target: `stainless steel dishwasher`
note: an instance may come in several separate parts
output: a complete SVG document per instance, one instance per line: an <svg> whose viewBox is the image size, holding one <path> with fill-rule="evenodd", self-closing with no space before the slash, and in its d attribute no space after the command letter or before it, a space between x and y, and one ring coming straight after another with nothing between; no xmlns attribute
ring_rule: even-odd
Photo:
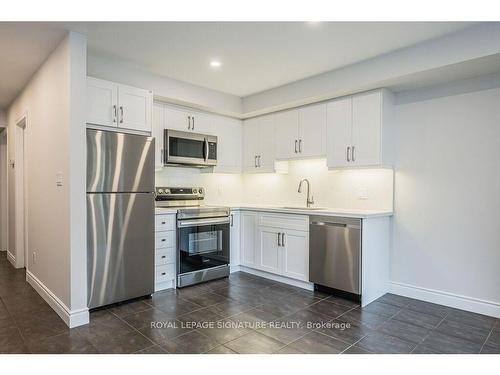
<svg viewBox="0 0 500 375"><path fill-rule="evenodd" d="M323 216L310 216L310 222L309 247L310 251L309 262L309 280L315 284L316 289L327 288L358 300L361 294L361 219Z"/></svg>

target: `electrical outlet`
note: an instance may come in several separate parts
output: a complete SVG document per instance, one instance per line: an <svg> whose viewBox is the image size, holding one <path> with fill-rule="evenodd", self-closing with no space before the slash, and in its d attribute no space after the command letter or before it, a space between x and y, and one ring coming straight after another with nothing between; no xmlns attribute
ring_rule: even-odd
<svg viewBox="0 0 500 375"><path fill-rule="evenodd" d="M37 256L37 254L35 250L32 254L33 265L34 264L36 264Z"/></svg>
<svg viewBox="0 0 500 375"><path fill-rule="evenodd" d="M367 200L368 198L368 192L366 187L361 187L363 188L359 188L358 193L358 199L363 200Z"/></svg>

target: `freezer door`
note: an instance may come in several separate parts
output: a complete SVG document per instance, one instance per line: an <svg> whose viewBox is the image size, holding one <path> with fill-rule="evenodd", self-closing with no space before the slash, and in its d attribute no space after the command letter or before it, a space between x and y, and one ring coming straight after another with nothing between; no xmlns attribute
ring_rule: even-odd
<svg viewBox="0 0 500 375"><path fill-rule="evenodd" d="M103 194L92 194L87 194L87 230L88 294L89 307L93 308L154 293L154 198L152 193L127 194L123 193Z"/></svg>
<svg viewBox="0 0 500 375"><path fill-rule="evenodd" d="M154 141L152 137L97 130L87 129L87 192L154 192Z"/></svg>

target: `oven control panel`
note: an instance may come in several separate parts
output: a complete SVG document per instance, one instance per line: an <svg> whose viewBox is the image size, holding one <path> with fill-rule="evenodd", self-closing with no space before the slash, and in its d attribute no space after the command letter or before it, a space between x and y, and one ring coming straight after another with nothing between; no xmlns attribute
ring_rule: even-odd
<svg viewBox="0 0 500 375"><path fill-rule="evenodd" d="M204 188L200 187L155 187L155 201L178 200L203 200L205 195Z"/></svg>

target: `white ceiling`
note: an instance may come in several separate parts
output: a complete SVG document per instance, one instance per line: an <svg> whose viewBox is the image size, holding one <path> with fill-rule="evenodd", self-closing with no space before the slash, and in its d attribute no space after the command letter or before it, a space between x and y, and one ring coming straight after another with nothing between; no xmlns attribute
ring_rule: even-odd
<svg viewBox="0 0 500 375"><path fill-rule="evenodd" d="M426 40L462 29L471 25L463 23L353 23L326 22L322 23L292 22L226 22L200 23L180 22L158 23L97 23L69 26L88 35L89 53L126 60L155 73L239 96L245 96L363 60ZM208 65L213 57L219 59L223 65L216 71Z"/></svg>
<svg viewBox="0 0 500 375"><path fill-rule="evenodd" d="M245 96L350 64L463 29L473 24L463 23L343 22L322 22L318 23L294 22L160 22L153 23L97 22L93 23L48 23L42 24L0 23L0 108L9 103L64 35L65 30L75 30L87 35L89 54L124 60L151 72L239 96ZM208 65L210 60L216 58L223 64L216 71Z"/></svg>

